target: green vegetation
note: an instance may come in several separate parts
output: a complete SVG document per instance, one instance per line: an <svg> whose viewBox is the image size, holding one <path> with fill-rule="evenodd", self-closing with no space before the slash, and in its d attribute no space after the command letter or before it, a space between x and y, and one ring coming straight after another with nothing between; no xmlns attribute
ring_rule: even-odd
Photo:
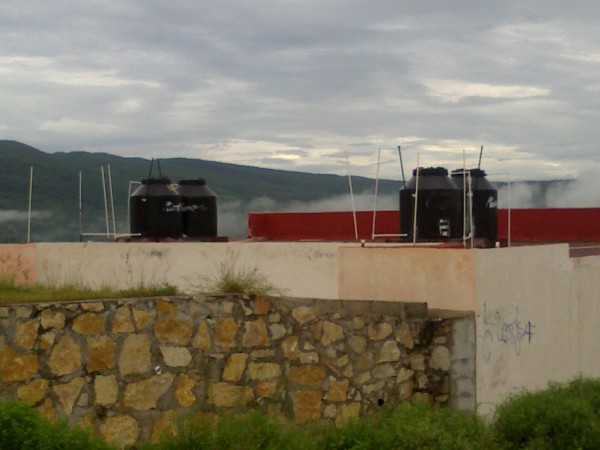
<svg viewBox="0 0 600 450"><path fill-rule="evenodd" d="M145 450L206 449L229 449L233 450L252 449L315 449L341 450L346 449L476 449L488 447L489 440L485 425L476 416L442 408L435 408L424 405L405 403L395 410L383 411L379 416L369 417L353 420L338 428L332 422L324 422L301 425L278 421L261 413L254 413L239 417L222 417L214 424L206 420L199 423L183 422L179 427L177 437L165 436L158 442L153 444L147 443L138 447Z"/></svg>
<svg viewBox="0 0 600 450"><path fill-rule="evenodd" d="M174 286L166 284L159 286L146 286L142 285L128 289L124 289L120 290L109 287L103 287L96 289L86 286L71 284L56 286L37 284L26 286L19 286L11 279L5 278L0 280L0 304L23 302L36 302L82 300L117 298L146 297L158 296L177 295L178 291Z"/></svg>
<svg viewBox="0 0 600 450"><path fill-rule="evenodd" d="M600 380L579 378L565 384L554 384L539 392L524 392L510 398L499 407L494 421L490 425L473 414L421 404L404 403L392 409L382 409L378 415L354 419L339 427L329 420L298 425L288 421L275 419L261 412L254 412L242 415L195 419L191 416L181 420L174 435L165 433L158 442L142 442L135 447L141 450L184 450L188 449L219 450L257 450L261 449L302 450L348 450L427 449L436 450L473 449L500 450L523 449L600 449ZM91 450L112 448L84 429L68 427L65 422L53 423L44 418L31 406L13 401L0 403L0 448L34 450L82 449Z"/></svg>
<svg viewBox="0 0 600 450"><path fill-rule="evenodd" d="M34 408L23 403L10 401L0 403L0 449L5 450L106 450L115 448L105 443L102 439L91 434L89 430L78 427L69 428L65 421L53 422L41 416Z"/></svg>
<svg viewBox="0 0 600 450"><path fill-rule="evenodd" d="M266 277L255 267L240 267L231 256L224 262L220 263L217 271L214 275L201 277L198 288L201 294L227 294L236 293L260 296L273 295L278 293L278 289L268 281Z"/></svg>
<svg viewBox="0 0 600 450"><path fill-rule="evenodd" d="M350 422L339 429L330 428L322 437L323 441L319 448L325 448L333 450L352 449L433 449L439 450L464 449L477 449L489 447L489 434L482 420L475 415L445 408L433 407L420 403L413 404L404 403L394 409L384 410L377 416L364 418Z"/></svg>
<svg viewBox="0 0 600 450"><path fill-rule="evenodd" d="M314 435L306 431L321 427L316 425L302 426L296 425L289 422L281 422L259 412L254 412L249 414L236 417L223 416L216 421L205 419L198 421L186 420L180 423L175 437L165 434L157 443L144 443L137 446L139 450L180 450L193 449L214 450L229 449L233 450L286 449L308 450L317 448Z"/></svg>
<svg viewBox="0 0 600 450"><path fill-rule="evenodd" d="M502 442L507 449L600 449L600 379L578 378L566 384L551 383L548 388L537 392L523 392L513 396L498 407L492 429L499 442Z"/></svg>

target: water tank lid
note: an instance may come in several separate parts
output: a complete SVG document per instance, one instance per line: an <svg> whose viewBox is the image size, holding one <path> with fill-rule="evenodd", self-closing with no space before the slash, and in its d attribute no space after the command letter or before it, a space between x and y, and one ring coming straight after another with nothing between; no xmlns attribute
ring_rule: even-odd
<svg viewBox="0 0 600 450"><path fill-rule="evenodd" d="M412 170L414 171L412 172L413 176L417 176L417 171L419 171L419 176L435 176L433 175L442 176L447 176L449 171L445 168L441 167L430 167L428 168L420 167Z"/></svg>
<svg viewBox="0 0 600 450"><path fill-rule="evenodd" d="M201 186L206 185L206 180L203 178L197 178L195 179L183 179L178 182L179 185L199 185Z"/></svg>
<svg viewBox="0 0 600 450"><path fill-rule="evenodd" d="M481 169L467 169L467 172L470 173L471 177L485 177L486 175L485 171ZM463 176L464 169L456 169L452 171L452 176L455 177Z"/></svg>
<svg viewBox="0 0 600 450"><path fill-rule="evenodd" d="M147 178L142 180L142 185L169 185L171 184L171 180L169 178L165 177L160 177L162 178Z"/></svg>

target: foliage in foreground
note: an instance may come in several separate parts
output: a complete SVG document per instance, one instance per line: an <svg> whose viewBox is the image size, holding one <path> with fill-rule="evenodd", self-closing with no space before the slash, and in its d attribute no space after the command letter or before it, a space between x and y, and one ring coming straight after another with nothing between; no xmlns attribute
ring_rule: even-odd
<svg viewBox="0 0 600 450"><path fill-rule="evenodd" d="M417 404L404 403L393 409L382 409L379 415L355 419L338 428L331 422L317 422L300 425L275 419L259 412L255 412L240 416L222 416L213 420L183 420L178 425L176 436L165 435L156 443L140 443L136 448L143 450L182 450L191 449L248 450L269 449L307 450L466 449L600 449L600 379L578 378L566 384L551 384L547 389L536 392L524 392L513 396L499 406L494 422L488 425L475 415L449 409ZM50 450L67 449L83 450L110 449L109 445L79 428L70 429L64 422L53 423L41 417L33 407L17 402L0 403L0 449Z"/></svg>
<svg viewBox="0 0 600 450"><path fill-rule="evenodd" d="M511 397L498 407L492 428L498 440L508 449L600 449L600 379L577 378L568 383L551 383L547 389L536 392L524 392Z"/></svg>
<svg viewBox="0 0 600 450"><path fill-rule="evenodd" d="M65 422L52 422L48 419L41 417L37 410L26 404L14 401L0 403L0 449L5 450L107 450L115 448L106 443L100 438L92 435L88 430L79 427L69 428Z"/></svg>
<svg viewBox="0 0 600 450"><path fill-rule="evenodd" d="M384 411L378 416L355 419L337 429L332 422L325 422L301 425L278 421L258 412L239 417L221 417L216 424L206 421L194 424L190 421L181 423L176 437L165 437L156 444L145 444L140 447L145 450L206 449L229 449L233 450L252 449L315 449L328 449L333 450L358 449L470 449L489 448L487 429L481 420L474 415L448 409L405 403L396 409Z"/></svg>
<svg viewBox="0 0 600 450"><path fill-rule="evenodd" d="M227 261L220 263L218 269L214 275L202 277L200 281L199 289L202 294L226 294L237 293L251 295L263 296L275 294L279 292L256 267L241 267L230 257Z"/></svg>
<svg viewBox="0 0 600 450"><path fill-rule="evenodd" d="M10 279L0 279L0 303L60 301L96 299L115 298L147 297L152 296L165 296L178 294L177 288L171 285L166 284L158 286L146 286L142 285L127 289L116 289L109 287L102 287L98 289L94 289L90 287L73 284L68 284L57 286L52 286L39 284L35 284L27 286L20 286Z"/></svg>

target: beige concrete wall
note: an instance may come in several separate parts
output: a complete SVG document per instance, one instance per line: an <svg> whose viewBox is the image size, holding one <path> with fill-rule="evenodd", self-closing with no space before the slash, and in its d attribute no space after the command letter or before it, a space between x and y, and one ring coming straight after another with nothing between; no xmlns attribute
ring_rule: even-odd
<svg viewBox="0 0 600 450"><path fill-rule="evenodd" d="M37 250L36 244L4 244L0 246L0 276L11 278L18 284L27 284L37 282L36 264Z"/></svg>
<svg viewBox="0 0 600 450"><path fill-rule="evenodd" d="M572 283L578 284L573 273L573 263L568 254L568 244L477 250L477 307L476 320L477 354L477 411L488 415L508 394L525 389L544 388L549 381L566 381L579 373L578 356L586 354L589 349L577 346L578 321L576 313L575 300L570 294Z"/></svg>
<svg viewBox="0 0 600 450"><path fill-rule="evenodd" d="M416 302L427 302L430 309L446 309L462 311L474 311L476 307L475 268L475 253L469 250L459 249L396 247L361 247L357 248L341 248L339 281L340 299L369 299L387 301Z"/></svg>
<svg viewBox="0 0 600 450"><path fill-rule="evenodd" d="M239 270L251 270L255 268L286 295L299 297L338 298L338 262L337 251L341 244L331 243L262 243L241 242L235 243L38 243L38 273L40 282L55 284L84 282L92 286L108 285L120 288L145 284L170 283L187 292L196 291L203 278L217 275L220 265L234 263Z"/></svg>

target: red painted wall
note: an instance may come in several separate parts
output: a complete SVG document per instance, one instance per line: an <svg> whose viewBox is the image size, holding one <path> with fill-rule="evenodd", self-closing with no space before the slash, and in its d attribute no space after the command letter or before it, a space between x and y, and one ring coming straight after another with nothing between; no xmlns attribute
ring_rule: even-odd
<svg viewBox="0 0 600 450"><path fill-rule="evenodd" d="M539 242L550 241L600 241L600 208L574 208L572 209L511 209L511 240ZM249 237L273 240L355 240L354 225L352 212L316 212L314 213L250 213L248 219ZM376 217L376 234L399 234L399 215L397 211L378 211ZM356 212L359 239L370 239L373 225L373 213L369 211ZM508 211L501 208L498 212L498 237L502 242L508 238Z"/></svg>

